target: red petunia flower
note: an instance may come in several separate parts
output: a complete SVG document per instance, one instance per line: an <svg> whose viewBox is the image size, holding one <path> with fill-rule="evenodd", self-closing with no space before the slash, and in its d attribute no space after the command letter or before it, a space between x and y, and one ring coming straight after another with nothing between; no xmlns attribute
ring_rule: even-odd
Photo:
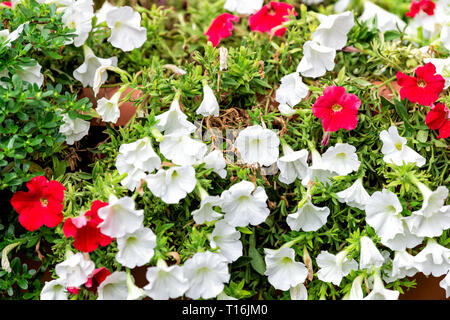
<svg viewBox="0 0 450 320"><path fill-rule="evenodd" d="M6 6L12 8L12 2L2 2L1 4Z"/></svg>
<svg viewBox="0 0 450 320"><path fill-rule="evenodd" d="M426 125L432 130L439 130L439 134L438 137L439 139L444 138L444 139L450 137L450 111L445 104L438 103L427 113L425 121Z"/></svg>
<svg viewBox="0 0 450 320"><path fill-rule="evenodd" d="M75 248L83 252L90 252L96 250L100 244L100 246L106 246L114 239L101 233L101 231L97 225L104 221L98 215L98 209L108 205L109 204L97 200L93 202L90 210L85 213L85 214L75 218L69 218L64 222L63 229L64 234L68 239L71 235L75 239L74 244Z"/></svg>
<svg viewBox="0 0 450 320"><path fill-rule="evenodd" d="M406 16L414 18L420 11L424 11L427 15L431 16L434 15L434 11L436 6L434 2L429 0L423 0L417 1L413 0L411 4L410 9L406 14Z"/></svg>
<svg viewBox="0 0 450 320"><path fill-rule="evenodd" d="M67 291L72 294L78 295L79 291L79 288L77 287L67 287Z"/></svg>
<svg viewBox="0 0 450 320"><path fill-rule="evenodd" d="M273 28L279 26L284 22L289 20L290 15L298 16L293 6L286 3L276 2L270 2L270 4L264 6L257 12L253 15L249 17L249 26L252 31L258 31L262 33L266 32L270 33ZM274 34L276 36L283 36L287 29L283 27L277 30Z"/></svg>
<svg viewBox="0 0 450 320"><path fill-rule="evenodd" d="M221 40L231 36L233 27L232 21L237 22L240 18L237 16L232 15L228 13L223 13L214 19L211 25L205 34L208 38L208 41L212 42L213 47L217 46Z"/></svg>
<svg viewBox="0 0 450 320"><path fill-rule="evenodd" d="M397 82L400 87L400 95L402 100L406 98L413 103L418 103L425 106L431 106L439 97L440 92L444 89L445 79L440 75L436 73L436 67L431 63L427 63L426 65L416 68L415 72L417 77L408 76L399 71L397 74Z"/></svg>
<svg viewBox="0 0 450 320"><path fill-rule="evenodd" d="M353 94L347 94L345 88L337 86L330 86L325 89L322 96L318 98L312 107L313 114L318 118L320 118L325 132L333 132L340 129L351 130L355 129L357 125L358 119L357 113L361 105L361 102L357 96Z"/></svg>
<svg viewBox="0 0 450 320"><path fill-rule="evenodd" d="M43 225L52 228L57 226L63 219L63 215L62 213L65 187L58 182L53 180L49 181L43 176L36 176L27 183L28 192L20 191L16 192L11 199L11 204L15 210L19 213L19 221L22 226L29 231L35 231Z"/></svg>
<svg viewBox="0 0 450 320"><path fill-rule="evenodd" d="M110 270L105 267L101 267L103 268L98 268L94 270L92 274L84 285L88 289L86 290L92 291L96 294L98 286L105 280L105 278L111 274Z"/></svg>

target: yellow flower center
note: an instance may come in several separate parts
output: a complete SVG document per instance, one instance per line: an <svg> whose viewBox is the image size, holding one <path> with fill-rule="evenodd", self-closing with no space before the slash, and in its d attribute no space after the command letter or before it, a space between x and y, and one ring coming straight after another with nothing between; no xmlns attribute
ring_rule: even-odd
<svg viewBox="0 0 450 320"><path fill-rule="evenodd" d="M425 81L420 79L420 80L417 81L417 85L422 88L426 87L426 85L427 85Z"/></svg>
<svg viewBox="0 0 450 320"><path fill-rule="evenodd" d="M43 207L47 206L48 202L48 200L44 198L40 198L40 203L41 201L42 206L45 206Z"/></svg>
<svg viewBox="0 0 450 320"><path fill-rule="evenodd" d="M337 112L341 111L343 107L341 105L337 104L336 104L332 106L332 110L336 112Z"/></svg>
<svg viewBox="0 0 450 320"><path fill-rule="evenodd" d="M403 146L401 142L399 142L395 144L395 148L400 151L401 149L402 151L402 146Z"/></svg>

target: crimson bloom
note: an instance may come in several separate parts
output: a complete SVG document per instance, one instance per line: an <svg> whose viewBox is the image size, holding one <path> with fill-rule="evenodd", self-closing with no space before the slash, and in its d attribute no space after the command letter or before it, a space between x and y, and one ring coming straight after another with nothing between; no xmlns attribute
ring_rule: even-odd
<svg viewBox="0 0 450 320"><path fill-rule="evenodd" d="M19 213L19 221L22 226L29 231L35 231L43 225L51 228L55 227L62 222L63 218L62 212L63 208L64 192L66 188L58 182L53 180L49 181L43 176L37 176L32 179L26 184L29 192L19 191L16 192L11 199L11 204L15 210Z"/></svg>
<svg viewBox="0 0 450 320"><path fill-rule="evenodd" d="M237 16L232 15L228 13L223 13L214 19L212 23L205 34L208 38L208 40L212 42L213 47L217 46L221 40L231 36L233 27L232 21L237 22L240 18Z"/></svg>
<svg viewBox="0 0 450 320"><path fill-rule="evenodd" d="M1 4L11 8L12 6L12 2L2 2Z"/></svg>
<svg viewBox="0 0 450 320"><path fill-rule="evenodd" d="M111 274L110 270L105 267L101 267L103 268L98 268L94 270L92 274L88 279L86 283L84 284L87 289L87 290L92 291L96 294L98 286L105 280L105 278Z"/></svg>
<svg viewBox="0 0 450 320"><path fill-rule="evenodd" d="M361 105L361 102L357 96L353 94L347 94L344 87L334 86L330 86L323 91L323 95L318 98L312 107L312 112L316 117L321 119L324 131L329 132L333 132L340 129L351 130L355 129L357 125L358 119L357 113Z"/></svg>
<svg viewBox="0 0 450 320"><path fill-rule="evenodd" d="M436 73L436 67L431 63L427 63L426 65L416 68L415 72L417 77L413 77L406 75L400 71L397 74L397 82L400 87L400 95L402 100L406 98L413 103L418 103L425 106L431 106L439 97L440 92L444 89L445 79L440 75Z"/></svg>
<svg viewBox="0 0 450 320"><path fill-rule="evenodd" d="M446 138L450 137L450 111L445 104L438 103L427 113L425 121L426 125L432 130L439 130L438 138Z"/></svg>
<svg viewBox="0 0 450 320"><path fill-rule="evenodd" d="M108 205L109 204L97 200L93 202L90 210L85 213L85 214L75 218L69 218L64 222L63 229L64 234L68 239L71 235L75 239L74 244L75 248L83 252L90 252L96 250L99 245L104 246L108 245L113 239L110 236L103 235L97 225L104 221L98 215L98 209Z"/></svg>
<svg viewBox="0 0 450 320"><path fill-rule="evenodd" d="M434 11L436 6L434 2L429 0L423 0L417 1L413 0L411 4L410 9L405 15L414 18L421 10L425 12L428 15L434 15Z"/></svg>
<svg viewBox="0 0 450 320"><path fill-rule="evenodd" d="M285 3L277 2L270 2L270 4L264 6L257 12L253 15L249 17L249 26L252 31L258 31L262 33L266 32L270 32L273 28L279 26L284 22L289 20L290 15L298 16L293 6L289 4ZM283 36L287 28L280 28L273 34L276 36Z"/></svg>

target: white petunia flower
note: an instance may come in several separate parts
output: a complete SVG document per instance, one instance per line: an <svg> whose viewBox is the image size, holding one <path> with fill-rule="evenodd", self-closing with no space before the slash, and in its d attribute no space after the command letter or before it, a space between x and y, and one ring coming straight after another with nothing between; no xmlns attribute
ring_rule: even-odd
<svg viewBox="0 0 450 320"><path fill-rule="evenodd" d="M37 84L39 88L40 87L41 87L44 81L44 77L41 71L42 66L38 63L35 63L37 64L33 66L21 67L22 70L16 69L16 74L23 80L21 81L27 82L31 84Z"/></svg>
<svg viewBox="0 0 450 320"><path fill-rule="evenodd" d="M69 40L66 44L70 44L73 43L77 47L82 46L86 41L92 29L92 19L94 16L94 4L93 0L74 0L67 6L59 9L59 11L63 11L62 21L67 27L71 29L75 29L74 33L76 36L73 40Z"/></svg>
<svg viewBox="0 0 450 320"><path fill-rule="evenodd" d="M281 81L280 87L276 91L276 95L275 100L282 105L286 104L291 107L293 107L298 104L301 100L307 96L309 91L309 87L303 83L301 78L298 72L294 72L281 78L280 83Z"/></svg>
<svg viewBox="0 0 450 320"><path fill-rule="evenodd" d="M260 186L256 187L249 181L241 181L222 192L221 197L222 203L221 207L223 212L225 213L224 218L230 225L237 227L237 226L244 227L249 224L253 225L257 225L265 221L270 213L266 202L268 198L264 189Z"/></svg>
<svg viewBox="0 0 450 320"><path fill-rule="evenodd" d="M450 50L450 26L447 25L443 27L440 34L440 40L443 46L448 50Z"/></svg>
<svg viewBox="0 0 450 320"><path fill-rule="evenodd" d="M241 235L239 231L238 231L224 220L220 220L215 223L213 232L210 236L210 244L212 248L219 248L218 253L222 255L226 258L228 262L232 262L236 260L243 255L243 248L242 243L240 240Z"/></svg>
<svg viewBox="0 0 450 320"><path fill-rule="evenodd" d="M362 285L363 277L364 279L363 275L359 275L353 280L351 289L347 295L343 297L343 300L363 300L363 292L361 287Z"/></svg>
<svg viewBox="0 0 450 320"><path fill-rule="evenodd" d="M386 289L378 272L377 271L374 275L374 283L372 291L363 299L366 300L397 300L399 296L400 292L399 291Z"/></svg>
<svg viewBox="0 0 450 320"><path fill-rule="evenodd" d="M336 193L339 202L348 204L348 206L355 207L361 210L364 210L367 203L370 199L370 196L364 187L362 181L362 177L360 177L348 188L340 192Z"/></svg>
<svg viewBox="0 0 450 320"><path fill-rule="evenodd" d="M136 286L134 279L134 278L129 270L127 270L127 276L126 280L128 292L126 299L127 300L139 300L143 299L146 295L144 290Z"/></svg>
<svg viewBox="0 0 450 320"><path fill-rule="evenodd" d="M359 268L360 270L374 268L380 268L383 264L385 260L384 258L376 247L372 240L368 236L364 236L360 238L360 261Z"/></svg>
<svg viewBox="0 0 450 320"><path fill-rule="evenodd" d="M346 45L347 41L347 36L348 32L352 29L355 23L354 18L353 12L347 11L342 13L327 16L322 14L317 14L320 24L312 35L312 40L318 43L323 46L338 50L342 49Z"/></svg>
<svg viewBox="0 0 450 320"><path fill-rule="evenodd" d="M117 57L113 57L104 59L96 56L90 48L86 45L83 46L85 60L78 68L74 70L73 74L74 78L81 82L84 87L94 87L94 80L95 74L97 69L103 66L112 66L117 67ZM100 85L104 84L107 80L108 76L106 69L101 75L101 81Z"/></svg>
<svg viewBox="0 0 450 320"><path fill-rule="evenodd" d="M422 243L424 237L419 237L411 233L410 229L406 222L405 217L400 220L402 220L403 229L403 233L399 233L394 236L394 238L387 240L381 238L381 243L392 250L399 251L403 251L409 248L413 248Z"/></svg>
<svg viewBox="0 0 450 320"><path fill-rule="evenodd" d="M210 116L218 117L219 115L219 105L216 97L213 91L208 85L204 85L203 88L204 97L199 107L196 112L197 114L201 114L205 117Z"/></svg>
<svg viewBox="0 0 450 320"><path fill-rule="evenodd" d="M116 123L120 116L119 101L121 96L121 92L119 91L118 91L109 99L104 98L104 97L97 101L97 106L96 110L99 115L100 115L102 120L106 122Z"/></svg>
<svg viewBox="0 0 450 320"><path fill-rule="evenodd" d="M285 291L302 283L305 281L308 274L308 270L302 262L295 261L295 253L294 249L287 247L283 247L277 250L269 249L264 249L265 255L266 270L264 274L268 277L268 281L276 289Z"/></svg>
<svg viewBox="0 0 450 320"><path fill-rule="evenodd" d="M444 89L446 89L450 87L450 58L443 59L433 58L425 58L423 63L432 63L436 68L436 73L441 75L445 80L445 85Z"/></svg>
<svg viewBox="0 0 450 320"><path fill-rule="evenodd" d="M392 262L392 269L390 274L385 280L388 282L392 282L396 280L414 276L419 270L415 258L406 251L396 251L395 254L394 259Z"/></svg>
<svg viewBox="0 0 450 320"><path fill-rule="evenodd" d="M185 198L187 194L193 191L197 182L195 176L195 169L191 166L175 166L165 170L161 169L155 174L150 174L144 179L147 183L148 187L153 194L158 197L164 202L168 204L177 204L181 199Z"/></svg>
<svg viewBox="0 0 450 320"><path fill-rule="evenodd" d="M450 269L450 249L447 248L437 243L435 239L429 238L426 245L415 257L415 259L418 268L423 274L427 276L431 274L435 277L441 276L447 273Z"/></svg>
<svg viewBox="0 0 450 320"><path fill-rule="evenodd" d="M339 175L345 176L350 173L359 170L360 162L356 153L356 148L350 144L344 143L337 143L336 145L328 148L324 154L322 154L322 159L324 168L335 172Z"/></svg>
<svg viewBox="0 0 450 320"><path fill-rule="evenodd" d="M307 187L310 182L316 182L316 180L321 183L326 184L330 182L331 177L337 176L337 174L333 171L328 170L323 161L321 156L318 151L314 149L311 151L312 161L312 165L308 169L305 176L302 180L302 185Z"/></svg>
<svg viewBox="0 0 450 320"><path fill-rule="evenodd" d="M445 290L446 292L446 298L448 299L450 296L450 272L439 282L439 286Z"/></svg>
<svg viewBox="0 0 450 320"><path fill-rule="evenodd" d="M347 9L350 4L351 0L338 0L334 5L334 11L339 13L343 12Z"/></svg>
<svg viewBox="0 0 450 320"><path fill-rule="evenodd" d="M302 283L290 288L290 294L291 300L308 300L308 293L307 289L303 283Z"/></svg>
<svg viewBox="0 0 450 320"><path fill-rule="evenodd" d="M98 215L103 221L98 226L103 234L115 238L122 237L128 233L132 233L141 227L144 217L144 210L135 210L135 203L133 199L127 196L123 197L119 199L113 195L109 195L108 205L99 209L98 211Z"/></svg>
<svg viewBox="0 0 450 320"><path fill-rule="evenodd" d="M188 288L188 279L184 275L183 267L176 265L169 266L163 261L159 259L157 266L147 268L146 277L149 282L143 289L148 296L154 300L167 300L170 298L177 298L183 295Z"/></svg>
<svg viewBox="0 0 450 320"><path fill-rule="evenodd" d="M97 18L97 25L102 23L105 22L106 24L106 15L111 11L114 9L118 8L116 7L107 1L105 1L102 6L95 14L95 15Z"/></svg>
<svg viewBox="0 0 450 320"><path fill-rule="evenodd" d="M378 6L372 2L368 1L364 1L364 10L362 14L359 18L359 21L363 22L374 19L376 16L377 23L375 27L381 31L381 32L385 32L391 30L404 30L406 26L406 23L396 15L389 12Z"/></svg>
<svg viewBox="0 0 450 320"><path fill-rule="evenodd" d="M383 144L381 151L384 155L383 161L394 164L400 166L404 163L416 163L417 166L420 167L424 165L427 160L415 151L406 145L406 138L400 136L398 133L397 127L391 126L388 131L384 130L380 133L380 139L382 140Z"/></svg>
<svg viewBox="0 0 450 320"><path fill-rule="evenodd" d="M405 219L412 233L420 237L437 237L441 235L443 231L450 228L450 206L444 206L449 192L446 186L440 186L434 191L429 190L429 188L419 182L418 185L423 195L424 200L420 210L412 212L411 216L406 217Z"/></svg>
<svg viewBox="0 0 450 320"><path fill-rule="evenodd" d="M243 14L248 15L256 13L256 12L262 8L264 0L247 0L243 1L237 0L226 0L224 5L224 9L232 12L236 12L239 14Z"/></svg>
<svg viewBox="0 0 450 320"><path fill-rule="evenodd" d="M195 223L200 224L204 224L205 222L209 222L221 219L223 216L222 214L214 210L214 206L220 206L222 201L219 196L212 196L208 195L206 191L202 188L200 189L201 201L200 208L192 212L193 220L194 218Z"/></svg>
<svg viewBox="0 0 450 320"><path fill-rule="evenodd" d="M403 209L401 204L396 194L386 189L382 189L384 190L373 193L366 205L365 209L366 213L366 223L371 226L380 237L383 243L395 237L396 235L404 232L402 217L401 213Z"/></svg>
<svg viewBox="0 0 450 320"><path fill-rule="evenodd" d="M169 110L155 117L156 120L159 120L156 126L159 130L163 132L167 135L173 133L179 132L181 133L188 134L192 133L196 130L196 126L187 120L187 117L181 110L178 99L179 99L179 95L177 94L172 102Z"/></svg>
<svg viewBox="0 0 450 320"><path fill-rule="evenodd" d="M261 166L269 166L277 161L279 153L278 146L279 148L280 141L276 133L269 129L264 129L259 125L255 125L246 128L240 132L235 142L235 147L237 148L244 163L249 165L257 163Z"/></svg>
<svg viewBox="0 0 450 320"><path fill-rule="evenodd" d="M217 173L222 179L225 179L227 175L226 164L225 158L224 157L222 151L216 149L210 152L205 156L203 158L200 162L205 164L205 168L209 169L213 169L213 172Z"/></svg>
<svg viewBox="0 0 450 320"><path fill-rule="evenodd" d="M66 143L69 145L73 145L77 141L81 140L85 136L87 135L90 127L90 122L79 118L74 119L74 120L70 118L68 114L64 114L63 119L64 123L60 127L58 131L66 137Z"/></svg>
<svg viewBox="0 0 450 320"><path fill-rule="evenodd" d="M163 139L160 143L160 151L166 158L170 160L174 163L183 166L192 165L198 160L203 158L207 151L207 145L201 141L192 138L184 133L178 132L173 133L164 135Z"/></svg>
<svg viewBox="0 0 450 320"><path fill-rule="evenodd" d="M308 169L307 159L308 157L308 151L305 149L297 151L293 151L288 145L282 143L283 151L284 155L277 160L277 165L280 171L278 178L280 181L286 184L290 184L294 182L297 178L302 179L306 176Z"/></svg>
<svg viewBox="0 0 450 320"><path fill-rule="evenodd" d="M152 172L157 169L161 166L161 161L159 157L154 150L152 146L152 141L148 136L143 138L139 139L134 142L126 144L121 144L119 151L119 155L122 155L123 161L128 164L132 165L137 168L141 169L148 172Z"/></svg>
<svg viewBox="0 0 450 320"><path fill-rule="evenodd" d="M323 2L323 0L303 0L304 3L308 5L318 4Z"/></svg>
<svg viewBox="0 0 450 320"><path fill-rule="evenodd" d="M304 56L297 67L296 71L300 73L304 77L317 78L325 75L327 71L333 70L335 66L334 60L336 55L336 50L332 48L321 45L314 41L306 41L303 47L303 52Z"/></svg>
<svg viewBox="0 0 450 320"><path fill-rule="evenodd" d="M40 300L68 300L68 293L64 284L61 280L62 279L57 279L50 281L46 281L42 289L40 296Z"/></svg>
<svg viewBox="0 0 450 320"><path fill-rule="evenodd" d="M223 291L225 282L226 284L230 279L230 275L226 259L222 255L208 251L197 253L186 261L183 267L185 276L189 282L189 288L186 292L186 296L193 299L198 299L200 298L207 299L215 297Z"/></svg>
<svg viewBox="0 0 450 320"><path fill-rule="evenodd" d="M131 233L128 233L121 237L117 238L118 253L116 255L116 259L120 264L129 268L133 268L144 265L150 261L154 254L154 249L156 245L156 236L150 228L142 227Z"/></svg>
<svg viewBox="0 0 450 320"><path fill-rule="evenodd" d="M97 290L98 294L97 300L126 300L128 296L127 274L123 271L115 271L108 276L102 281Z"/></svg>
<svg viewBox="0 0 450 320"><path fill-rule="evenodd" d="M315 231L319 229L326 223L331 210L327 207L318 207L312 204L311 200L308 199L305 204L298 208L296 212L288 215L286 221L289 226L292 230L299 231L300 229L307 232L310 231Z"/></svg>
<svg viewBox="0 0 450 320"><path fill-rule="evenodd" d="M55 266L55 272L65 287L78 287L85 283L94 270L96 265L90 260L85 259L82 253L78 251L78 253L72 255L62 262Z"/></svg>
<svg viewBox="0 0 450 320"><path fill-rule="evenodd" d="M106 15L106 21L108 26L111 30L111 36L107 39L111 44L112 46L120 49L126 52L141 47L147 39L147 31L145 27L141 27L141 15L128 5L110 10Z"/></svg>
<svg viewBox="0 0 450 320"><path fill-rule="evenodd" d="M11 47L11 43L18 39L20 35L23 31L24 25L28 23L29 22L25 23L24 23L18 26L14 31L10 32L9 31L8 29L0 30L0 44L5 43L6 43L5 46L10 47Z"/></svg>
<svg viewBox="0 0 450 320"><path fill-rule="evenodd" d="M352 270L358 270L358 263L354 260L348 260L347 256L348 252L344 250L334 255L328 252L322 250L320 254L317 256L316 261L320 269L317 273L319 280L326 282L330 282L338 286L339 286L341 282L343 277L347 276Z"/></svg>
<svg viewBox="0 0 450 320"><path fill-rule="evenodd" d="M280 110L281 115L288 117L293 115L296 114L296 110L288 105L286 104L280 104L278 107L279 112Z"/></svg>

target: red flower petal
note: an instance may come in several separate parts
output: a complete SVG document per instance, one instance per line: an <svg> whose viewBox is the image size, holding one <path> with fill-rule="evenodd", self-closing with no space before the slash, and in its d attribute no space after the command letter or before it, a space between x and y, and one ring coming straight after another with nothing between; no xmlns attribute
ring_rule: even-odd
<svg viewBox="0 0 450 320"><path fill-rule="evenodd" d="M434 15L434 11L436 6L434 2L429 0L423 0L417 1L413 0L411 4L410 9L407 13L406 11L406 16L414 18L421 10L425 12L428 15Z"/></svg>
<svg viewBox="0 0 450 320"><path fill-rule="evenodd" d="M99 285L104 281L106 277L110 275L112 273L105 267L101 267L103 268L98 268L94 270L94 271L85 284L85 286L89 291L93 291L96 292Z"/></svg>
<svg viewBox="0 0 450 320"><path fill-rule="evenodd" d="M12 2L2 2L2 4L8 7L12 8Z"/></svg>
<svg viewBox="0 0 450 320"><path fill-rule="evenodd" d="M263 33L268 32L270 33L272 29L280 25L284 22L289 20L290 15L298 16L293 6L286 3L274 2L270 2L270 4L264 6L257 12L253 15L249 17L249 26L252 31L257 31ZM276 36L283 36L287 28L280 28L273 34Z"/></svg>
<svg viewBox="0 0 450 320"><path fill-rule="evenodd" d="M240 18L236 16L232 15L228 13L223 13L214 19L212 23L205 34L207 36L208 40L212 42L213 47L215 47L219 44L220 40L231 36L233 27L232 21L237 22Z"/></svg>
<svg viewBox="0 0 450 320"><path fill-rule="evenodd" d="M450 137L450 121L448 118L447 120L444 124L439 130L439 133L438 137L439 139L443 138L447 138Z"/></svg>

